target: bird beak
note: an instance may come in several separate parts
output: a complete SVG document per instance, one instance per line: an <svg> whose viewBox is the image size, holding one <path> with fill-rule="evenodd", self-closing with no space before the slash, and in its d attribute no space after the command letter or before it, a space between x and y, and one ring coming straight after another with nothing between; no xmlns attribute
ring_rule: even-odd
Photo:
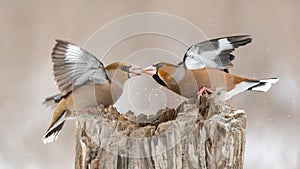
<svg viewBox="0 0 300 169"><path fill-rule="evenodd" d="M128 73L129 71L129 76L131 77L136 76L140 76L142 72L142 68L138 67L136 67L132 66L131 68L130 66Z"/></svg>
<svg viewBox="0 0 300 169"><path fill-rule="evenodd" d="M157 68L151 65L152 66L147 67L142 70L142 73L147 75L152 76L155 74L156 74L157 70Z"/></svg>

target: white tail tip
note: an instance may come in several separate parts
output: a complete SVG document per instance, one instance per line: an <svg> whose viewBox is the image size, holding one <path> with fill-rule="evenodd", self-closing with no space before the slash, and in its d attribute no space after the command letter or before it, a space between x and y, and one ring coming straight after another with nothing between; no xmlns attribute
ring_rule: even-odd
<svg viewBox="0 0 300 169"><path fill-rule="evenodd" d="M250 90L263 92L267 92L271 87L273 83L274 84L279 81L279 78L269 78L271 79L267 79L259 80L259 84L257 84L257 85L250 88L248 89Z"/></svg>
<svg viewBox="0 0 300 169"><path fill-rule="evenodd" d="M42 142L45 144L51 143L57 140L61 130L60 130L58 131L57 131L48 137L46 137L46 135L42 138Z"/></svg>

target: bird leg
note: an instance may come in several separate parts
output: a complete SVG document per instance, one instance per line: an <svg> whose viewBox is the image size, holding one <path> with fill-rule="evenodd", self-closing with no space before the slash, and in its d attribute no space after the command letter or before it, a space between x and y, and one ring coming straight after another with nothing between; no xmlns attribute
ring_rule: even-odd
<svg viewBox="0 0 300 169"><path fill-rule="evenodd" d="M213 93L213 90L212 89L205 87L203 87L198 91L197 96L198 94L198 100L202 95L203 97L203 93L207 95Z"/></svg>

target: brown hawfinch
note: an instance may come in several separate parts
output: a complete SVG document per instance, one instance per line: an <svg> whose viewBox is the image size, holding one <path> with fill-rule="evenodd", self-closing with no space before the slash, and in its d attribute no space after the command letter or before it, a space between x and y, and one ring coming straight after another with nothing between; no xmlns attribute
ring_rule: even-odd
<svg viewBox="0 0 300 169"><path fill-rule="evenodd" d="M153 77L157 83L186 98L195 98L201 96L205 92L213 92L212 89L220 89L224 90L224 100L226 100L237 94L247 90L266 92L270 89L271 85L275 83L280 79L274 78L259 80L241 77L228 73L228 69L232 66L231 60L232 61L234 57L231 53L237 47L245 45L253 40L247 35L226 37L204 41L190 47L185 54L183 62L175 65L169 63L161 62L144 69L144 73Z"/></svg>
<svg viewBox="0 0 300 169"><path fill-rule="evenodd" d="M185 67L162 62L161 62L145 69L144 68L144 73L150 75L161 85L184 97L189 98L195 98L201 96L205 91L212 92L212 89L221 89L225 90L224 100L227 100L233 96L247 90L266 92L270 89L271 85L275 83L280 79L276 78L273 78L261 80L258 80L241 77L231 74L225 72L217 69L209 68L203 68L194 70L190 70Z"/></svg>
<svg viewBox="0 0 300 169"><path fill-rule="evenodd" d="M57 103L51 122L47 131L42 140L44 144L56 141L66 119L76 116L76 113L88 108L97 106L101 104L107 107L117 101L121 95L123 90L123 86L126 80L133 76L140 75L132 72L134 69L130 64L121 62L114 62L105 67L103 65L97 58L87 51L75 45L65 41L57 40L52 54L53 70L57 84L61 93L52 97L46 99L46 101L53 101Z"/></svg>

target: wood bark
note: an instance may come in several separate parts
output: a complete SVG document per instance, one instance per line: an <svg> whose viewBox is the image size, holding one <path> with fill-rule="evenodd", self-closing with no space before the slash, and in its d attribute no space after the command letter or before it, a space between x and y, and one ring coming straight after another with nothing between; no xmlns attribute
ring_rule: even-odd
<svg viewBox="0 0 300 169"><path fill-rule="evenodd" d="M75 169L97 169L104 168L113 169L142 168L146 169L150 168L157 169L176 169L180 168L189 169L197 169L234 168L238 169L243 168L243 162L245 143L245 138L246 116L244 111L235 109L213 96L206 96L196 100L182 103L177 109L173 109L167 108L158 112L157 114L149 116L144 115L134 116L133 113L121 114L117 112L115 108L111 107L106 109L102 107L98 108L99 112L95 114L88 114L81 118L77 121L76 136L76 146Z"/></svg>

